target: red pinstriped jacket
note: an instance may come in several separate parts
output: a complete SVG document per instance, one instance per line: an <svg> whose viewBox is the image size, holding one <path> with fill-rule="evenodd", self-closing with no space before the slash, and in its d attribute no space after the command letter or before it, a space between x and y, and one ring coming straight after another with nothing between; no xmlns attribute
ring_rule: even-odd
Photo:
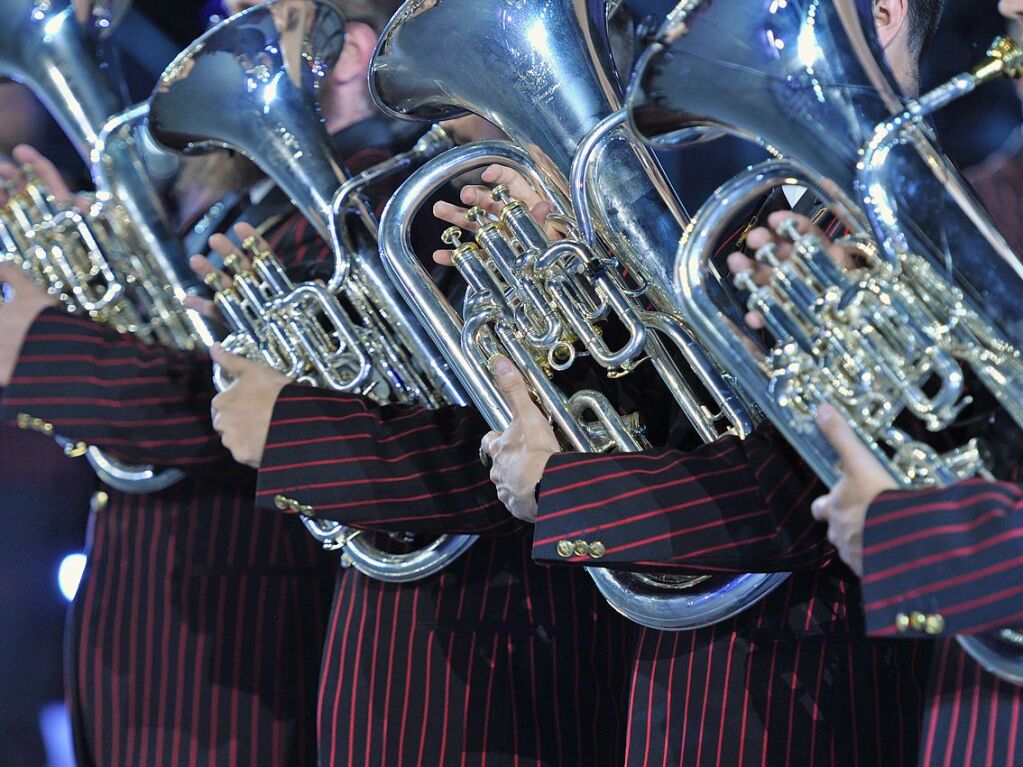
<svg viewBox="0 0 1023 767"><path fill-rule="evenodd" d="M206 358L143 345L84 319L53 309L43 312L30 329L11 386L4 392L3 417L11 421L22 411L54 424L58 434L97 445L128 461L185 468L189 479L157 495L136 496L110 491L109 506L94 516L88 548L89 566L72 614L71 697L80 764L192 765L197 764L291 765L315 762L314 706L320 655L336 561L322 553L295 519L251 508L256 476L233 463L210 426L211 368ZM296 214L269 236L286 264L317 262L327 256L305 219ZM375 163L388 155L370 147L348 160L356 170Z"/></svg>
<svg viewBox="0 0 1023 767"><path fill-rule="evenodd" d="M400 765L619 765L622 759L630 627L601 602L586 574L556 572L531 562L529 531L505 512L478 457L479 440L488 428L470 409L449 408L433 411L412 407L380 407L359 396L290 385L278 397L259 474L258 505L270 509L279 493L313 507L314 513L383 536L388 531L483 534L482 540L436 577L408 584L383 584L350 569L339 572L321 678L319 708L320 762L325 765L373 764Z"/></svg>
<svg viewBox="0 0 1023 767"><path fill-rule="evenodd" d="M919 737L919 711L931 650L929 643L866 642L857 582L839 561L807 510L810 501L823 487L772 427L764 425L745 441L730 437L688 451L656 450L633 454L597 455L563 454L552 456L541 482L533 552L536 560L698 574L792 571L785 583L757 605L718 625L674 634L641 628L633 659L626 760L628 765L897 765L914 763ZM558 542L580 540L603 543L606 553L598 560L558 555ZM760 216L783 201L768 200Z"/></svg>
<svg viewBox="0 0 1023 767"><path fill-rule="evenodd" d="M997 628L1018 626L1021 618L1018 577L1023 547L1019 523L1023 497L1020 485L973 480L949 488L885 493L869 508L864 535L864 601L868 629L877 636L897 636L897 614L941 615L943 636L982 632ZM939 644L926 702L919 760L920 765L1000 766L1023 762L1019 733L1023 690L988 673L948 637ZM998 154L965 174L1018 254L1023 246L1023 175L1017 137L1005 154Z"/></svg>
<svg viewBox="0 0 1023 767"><path fill-rule="evenodd" d="M627 758L628 764L858 764L869 765L912 764L917 752L923 687L929 667L930 642L866 641L857 580L835 559L822 530L808 513L808 501L823 488L771 427L762 427L745 442L729 437L688 452L661 450L615 455L558 454L551 458L541 483L539 511L534 538L534 558L545 561L706 574L790 570L790 579L761 603L714 627L676 634L643 629L634 661ZM558 540L602 541L608 553L599 560L563 559L556 553Z"/></svg>
<svg viewBox="0 0 1023 767"><path fill-rule="evenodd" d="M893 636L898 633L896 615L917 612L942 615L943 634L973 634L1020 625L1023 620L1023 587L1015 576L1023 565L1023 486L972 479L948 488L885 492L870 507L864 533L864 605L869 629L878 636Z"/></svg>

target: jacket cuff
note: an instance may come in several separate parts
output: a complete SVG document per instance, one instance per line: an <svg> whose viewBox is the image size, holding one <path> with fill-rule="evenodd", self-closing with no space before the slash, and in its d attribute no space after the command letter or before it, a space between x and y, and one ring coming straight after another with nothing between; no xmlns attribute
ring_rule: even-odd
<svg viewBox="0 0 1023 767"><path fill-rule="evenodd" d="M915 637L981 633L1023 624L1020 596L1023 590L1016 575L1023 560L1023 492L1020 486L972 479L947 488L889 491L880 495L868 509L863 542L863 592L867 629L871 635Z"/></svg>

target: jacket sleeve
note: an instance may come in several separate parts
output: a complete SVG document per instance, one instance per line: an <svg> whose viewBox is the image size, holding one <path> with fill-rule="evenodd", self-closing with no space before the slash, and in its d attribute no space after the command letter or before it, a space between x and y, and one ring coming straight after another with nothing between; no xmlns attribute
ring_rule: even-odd
<svg viewBox="0 0 1023 767"><path fill-rule="evenodd" d="M454 533L504 533L520 526L498 501L487 470L480 462L478 445L488 426L471 409L450 407L434 411L418 407L378 406L361 396L291 384L283 389L275 406L258 481L257 504L334 520L356 528L405 531L427 534Z"/></svg>
<svg viewBox="0 0 1023 767"><path fill-rule="evenodd" d="M539 510L534 539L534 559L545 562L586 562L626 569L670 569L704 574L787 571L821 568L834 554L823 529L809 514L809 501L825 490L774 429L765 425L745 440L729 436L691 451L659 450L628 454L592 455L565 453L552 456L539 487Z"/></svg>
<svg viewBox="0 0 1023 767"><path fill-rule="evenodd" d="M869 508L864 533L863 562L864 566L863 589L868 632L879 636L977 633L1023 625L1023 492L1022 485L971 479L947 488L883 493Z"/></svg>
<svg viewBox="0 0 1023 767"><path fill-rule="evenodd" d="M132 463L197 469L215 464L233 464L210 423L210 403L213 393L210 361L201 355L145 344L86 318L70 315L61 308L48 308L37 317L26 336L10 385L3 392L2 417L16 424L51 424L53 434L103 449L118 458Z"/></svg>

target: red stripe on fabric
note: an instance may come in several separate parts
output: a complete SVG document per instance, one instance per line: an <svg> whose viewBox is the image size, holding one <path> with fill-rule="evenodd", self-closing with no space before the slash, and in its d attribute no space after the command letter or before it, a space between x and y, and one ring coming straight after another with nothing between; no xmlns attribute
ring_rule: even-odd
<svg viewBox="0 0 1023 767"><path fill-rule="evenodd" d="M694 463L713 463L736 451L738 447L731 447L715 454L694 456L685 454L656 469L627 469L609 474L598 474L592 477L545 491L544 495L555 495L591 486L603 482L608 482L634 475L652 476L664 473L679 466ZM667 456L649 456L636 453L624 453L590 459L584 454L571 454L575 456L584 456L576 463L570 464L572 468L586 467L591 469L593 465L613 459L619 461L623 459L630 461L638 459L645 460L661 460ZM734 471L745 466L736 466L712 472L694 474L686 479L687 482ZM545 472L554 472L566 466L553 466Z"/></svg>
<svg viewBox="0 0 1023 767"><path fill-rule="evenodd" d="M451 450L467 443L468 439L454 443L441 444L428 448L410 451L397 456L387 457L372 455L364 455L338 459L329 459L275 466L270 466L260 469L264 473L293 470L334 465L343 465L355 462L372 461L385 464L399 463L407 460L411 457L424 455ZM358 435L362 438L371 439L370 435Z"/></svg>
<svg viewBox="0 0 1023 767"><path fill-rule="evenodd" d="M369 594L370 580L367 576L363 580L362 597L360 601L362 607L357 632L354 638L356 650L353 669L361 669L362 650L365 643L365 630L369 601ZM362 685L354 685L351 694L351 705L348 717L348 730L349 756L348 763L350 767L354 764L353 758L354 750L350 745L355 742L355 729L357 714L357 705ZM339 676L338 690L335 694L334 710L336 719L338 712L341 685ZM372 710L372 699L365 709L367 713ZM372 666L371 675L375 677L375 666ZM367 755L370 750L367 743Z"/></svg>
<svg viewBox="0 0 1023 767"><path fill-rule="evenodd" d="M81 354L47 354L27 353L18 357L19 365L60 363L64 364L69 363L83 362L98 367L113 367L130 366L144 369L165 366L168 360L160 358L145 360L126 358L120 358L110 359ZM12 379L14 384L18 381L21 377Z"/></svg>
<svg viewBox="0 0 1023 767"><path fill-rule="evenodd" d="M399 732L398 755L397 763L405 763L404 748L405 737L408 720L408 711L410 699L410 690L411 676L407 674L405 685L403 701L401 724ZM410 633L407 648L407 658L416 657L413 653L415 633L414 631ZM420 592L416 589L413 596L412 615L417 615L418 603Z"/></svg>
<svg viewBox="0 0 1023 767"><path fill-rule="evenodd" d="M1017 504L1018 490L1014 493L1015 486L1002 483L1006 489L1006 494L990 490L955 501L940 501L917 505L908 505L914 497L929 496L936 492L933 488L921 492L898 491L899 506L897 510L887 513L872 514L866 519L865 527L869 528L935 511L964 509L983 501L993 501L1015 506ZM969 480L955 484L956 491L966 490L976 486L990 488L998 483L985 480ZM879 503L883 504L887 502L882 496Z"/></svg>
<svg viewBox="0 0 1023 767"><path fill-rule="evenodd" d="M866 584L875 583L905 572L938 562L948 562L949 558L970 556L991 548L1001 543L1023 537L1023 528L1008 531L978 544L950 549L909 562L905 562L864 576L863 580ZM930 593L960 583L966 582L1007 569L1006 567L1023 563L1023 556L972 572L937 582L917 590L921 593ZM879 604L890 600L879 600Z"/></svg>
<svg viewBox="0 0 1023 767"><path fill-rule="evenodd" d="M658 491L678 488L714 477L721 477L741 470L744 467L729 467L729 468L704 474L666 482L660 484L643 486L623 493L606 497L599 500L578 505L545 514L544 519L548 520L567 516L621 502L641 495L652 494ZM726 494L730 497L739 493L759 492L759 487L749 486ZM698 498L696 502L706 502L708 498L712 499L726 496L708 496L704 490ZM585 483L585 485L596 485L603 479L596 479ZM667 508L682 508L686 505L694 505L692 503Z"/></svg>
<svg viewBox="0 0 1023 767"><path fill-rule="evenodd" d="M474 461L442 467L426 474L420 470L412 473L364 480L343 480L310 484L306 484L261 490L257 493L258 497L272 496L284 492L292 492L296 490L306 491L355 486L391 484L421 479L427 476L434 477L461 471L467 468L475 466L479 461Z"/></svg>
<svg viewBox="0 0 1023 767"><path fill-rule="evenodd" d="M1004 519L1004 514L998 511L990 511L964 523L930 526L904 535L881 541L870 546L864 546L863 555L868 556L917 541L944 535L968 532L976 529L994 520Z"/></svg>
<svg viewBox="0 0 1023 767"><path fill-rule="evenodd" d="M703 497L668 507L660 508L624 519L613 522L599 523L594 526L560 534L555 536L534 541L534 546L546 545L567 537L573 537L596 532L604 532L652 518L661 517L671 513L695 507L716 505L719 500L744 494L748 491L743 489L723 495ZM725 519L721 519L685 528L673 529L672 534L690 534L767 516L766 511L757 511Z"/></svg>

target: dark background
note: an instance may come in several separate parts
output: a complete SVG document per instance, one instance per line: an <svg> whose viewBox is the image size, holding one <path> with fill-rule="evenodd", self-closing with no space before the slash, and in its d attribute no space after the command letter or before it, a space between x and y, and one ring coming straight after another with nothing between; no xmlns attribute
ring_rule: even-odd
<svg viewBox="0 0 1023 767"><path fill-rule="evenodd" d="M56 570L62 557L83 547L88 498L93 482L83 462L64 459L54 445L42 437L4 427L0 429L0 488L3 492L3 527L0 533L0 617L6 628L0 632L0 765L43 765L42 746L37 733L38 712L43 703L61 698L61 639L66 605L57 587ZM220 12L217 1L201 3L196 0L141 0L117 35L133 99L146 98L158 74L176 53L204 30L210 18ZM1001 83L987 87L942 113L935 122L949 155L963 168L979 162L999 146L1020 123L1020 106L1012 84ZM979 60L993 36L1004 29L994 1L946 0L946 15L923 72L923 88L937 84ZM735 141L729 144L719 142L686 152L687 175L681 177L679 157L666 156L665 165L674 175L681 197L693 207L722 180L763 155L760 151ZM85 170L57 129L40 116L42 135L37 141L80 183L86 184ZM662 0L628 0L636 18L661 16L673 3ZM0 124L4 109L12 106L0 103ZM11 149L0 142L0 153Z"/></svg>

